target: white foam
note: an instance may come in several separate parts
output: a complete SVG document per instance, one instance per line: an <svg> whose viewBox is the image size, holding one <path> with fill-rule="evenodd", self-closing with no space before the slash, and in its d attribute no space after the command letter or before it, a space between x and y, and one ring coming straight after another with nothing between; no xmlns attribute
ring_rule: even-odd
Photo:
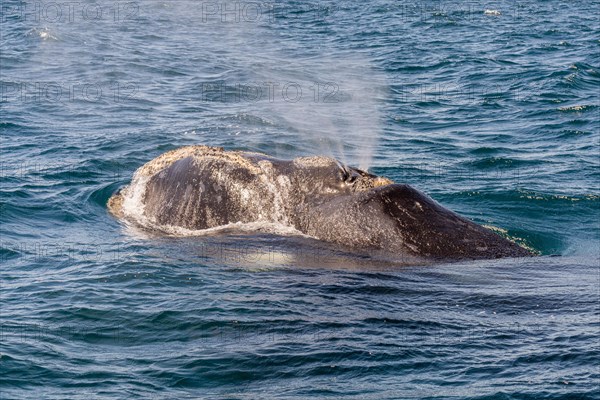
<svg viewBox="0 0 600 400"><path fill-rule="evenodd" d="M498 10L491 9L487 9L484 11L484 15L499 16L501 15L501 12Z"/></svg>
<svg viewBox="0 0 600 400"><path fill-rule="evenodd" d="M43 40L58 40L57 36L52 35L50 31L47 27L43 27L45 28L34 28L30 30L25 34L28 36L37 36L41 38Z"/></svg>
<svg viewBox="0 0 600 400"><path fill-rule="evenodd" d="M181 237L198 236L207 236L232 232L265 233L284 235L300 236L309 238L310 237L291 226L276 222L259 221L244 223L240 222L232 223L211 228L194 230L170 225L160 225L152 224L151 228L160 230L169 235Z"/></svg>
<svg viewBox="0 0 600 400"><path fill-rule="evenodd" d="M123 199L122 204L122 212L126 218L143 226L148 226L153 224L145 215L145 205L143 201L146 190L146 185L149 179L147 175L142 174L139 168L135 173L130 185L124 188L122 192Z"/></svg>

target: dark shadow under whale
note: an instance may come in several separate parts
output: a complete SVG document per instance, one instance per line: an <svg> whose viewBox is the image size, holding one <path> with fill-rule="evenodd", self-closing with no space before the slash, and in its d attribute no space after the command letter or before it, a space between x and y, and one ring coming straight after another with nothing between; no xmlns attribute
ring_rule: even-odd
<svg viewBox="0 0 600 400"><path fill-rule="evenodd" d="M303 157L292 160L280 160L261 153L226 151L221 148L204 146L187 146L166 153L149 162L137 170L130 185L117 192L109 199L108 208L114 215L154 229L177 228L194 231L214 228L230 224L264 222L287 226L313 238L361 250L382 250L403 259L452 261L457 260L532 256L530 251L502 237L490 230L474 223L443 207L426 195L406 184L397 184L387 179L344 165L330 157Z"/></svg>

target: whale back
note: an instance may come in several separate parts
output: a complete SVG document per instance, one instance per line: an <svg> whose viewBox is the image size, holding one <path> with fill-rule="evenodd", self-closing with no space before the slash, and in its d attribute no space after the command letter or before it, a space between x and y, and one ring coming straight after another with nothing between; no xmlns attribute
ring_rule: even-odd
<svg viewBox="0 0 600 400"><path fill-rule="evenodd" d="M144 214L159 225L169 225L192 229L205 229L239 222L244 223L260 221L285 223L287 219L286 204L283 194L288 190L289 183L283 179L273 180L260 168L250 168L230 159L218 157L206 157L198 158L191 156L176 161L158 173L150 177L146 185L144 200Z"/></svg>

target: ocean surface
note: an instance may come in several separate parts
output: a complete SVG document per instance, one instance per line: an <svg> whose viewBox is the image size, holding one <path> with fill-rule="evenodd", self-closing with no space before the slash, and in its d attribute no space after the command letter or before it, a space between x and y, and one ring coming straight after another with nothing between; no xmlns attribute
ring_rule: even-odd
<svg viewBox="0 0 600 400"><path fill-rule="evenodd" d="M207 2L180 0L49 2L3 0L1 25L0 186L0 398L5 399L342 399L600 399L600 2L429 1ZM107 212L106 201L141 165L168 150L193 143L256 151L284 158L324 154L420 189L445 206L536 251L540 257L406 267L307 238L264 231L236 231L193 237L158 236L122 223Z"/></svg>

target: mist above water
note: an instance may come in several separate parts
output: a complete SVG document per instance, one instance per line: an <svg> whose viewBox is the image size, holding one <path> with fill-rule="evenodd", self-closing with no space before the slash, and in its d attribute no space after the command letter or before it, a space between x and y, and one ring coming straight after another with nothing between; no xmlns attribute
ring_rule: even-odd
<svg viewBox="0 0 600 400"><path fill-rule="evenodd" d="M277 92L273 102L264 105L263 112L272 114L272 118L280 121L280 127L299 137L309 153L330 155L339 159L346 164L357 165L366 171L370 166L381 129L381 121L382 115L379 102L385 94L385 79L374 71L369 62L358 55L343 54L338 59L324 55L316 59L307 60L297 66L300 71L277 71L275 80L286 82L286 72L290 75L288 86L283 88L278 99Z"/></svg>
<svg viewBox="0 0 600 400"><path fill-rule="evenodd" d="M285 36L288 28L263 16L261 24L242 20L223 22L221 18L206 21L209 30L221 39L219 52L223 53L223 42L227 50L223 57L240 69L228 76L227 86L239 100L238 112L247 113L272 123L275 135L281 136L272 140L282 148L289 143L300 143L302 148L275 150L276 156L289 157L293 156L323 154L338 158L343 162L366 170L370 167L381 129L383 100L387 94L387 82L383 73L374 68L367 54L352 50L336 48L335 44L323 43L320 47L307 49L295 36ZM264 138L259 138L255 144L258 149L265 145ZM229 9L235 9L233 2Z"/></svg>

